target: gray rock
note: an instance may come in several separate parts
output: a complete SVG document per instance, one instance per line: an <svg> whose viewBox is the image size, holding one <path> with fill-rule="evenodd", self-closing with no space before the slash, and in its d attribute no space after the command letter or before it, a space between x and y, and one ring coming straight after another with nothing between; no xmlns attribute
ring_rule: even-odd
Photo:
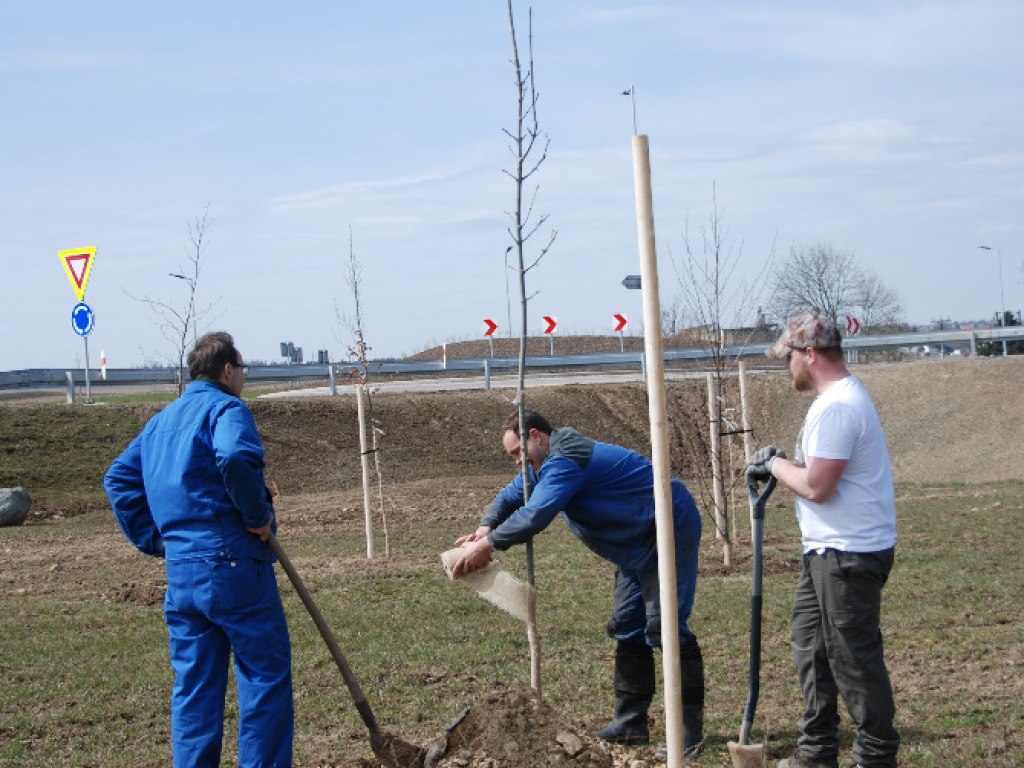
<svg viewBox="0 0 1024 768"><path fill-rule="evenodd" d="M27 517L32 501L30 494L22 487L0 489L0 527L21 525Z"/></svg>

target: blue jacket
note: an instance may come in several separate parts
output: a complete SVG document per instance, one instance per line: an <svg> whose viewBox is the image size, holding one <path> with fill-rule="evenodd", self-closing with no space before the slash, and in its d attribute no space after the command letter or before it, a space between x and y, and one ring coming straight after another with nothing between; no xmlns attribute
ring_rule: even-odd
<svg viewBox="0 0 1024 768"><path fill-rule="evenodd" d="M532 487L529 502L523 506L522 473L498 493L485 512L480 524L493 528L488 538L496 549L501 550L526 541L546 528L558 513L562 513L571 530L595 553L623 568L644 570L656 567L657 553L652 465L649 459L634 451L618 446L594 441L567 427L552 431L548 456L536 474L530 469ZM671 482L676 538L693 529L692 522L699 519L699 512L689 492L681 481L673 478Z"/></svg>
<svg viewBox="0 0 1024 768"><path fill-rule="evenodd" d="M193 560L249 558L260 560L273 560L271 549L245 528L259 528L266 524L274 512L264 481L264 452L251 412L241 400L213 381L197 380L191 383L182 396L155 415L110 467L103 482L119 527L132 544L146 554L166 557L168 563Z"/></svg>

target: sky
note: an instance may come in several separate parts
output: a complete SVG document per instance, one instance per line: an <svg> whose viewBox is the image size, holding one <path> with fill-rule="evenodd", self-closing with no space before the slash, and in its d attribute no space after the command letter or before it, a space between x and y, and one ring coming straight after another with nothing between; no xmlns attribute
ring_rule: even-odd
<svg viewBox="0 0 1024 768"><path fill-rule="evenodd" d="M519 334L519 284L506 253L515 192L507 134L515 127L516 95L506 3L501 0L355 2L35 1L0 8L0 229L3 233L0 370L82 367L86 348L70 322L77 298L57 256L62 249L97 247L84 299L94 313L88 363L116 368L166 363L175 353L147 298L184 308L189 286L170 275L187 270L190 226L208 216L196 302L204 309L198 331L228 330L247 360L280 361L280 342L344 359L352 342L353 293L346 281L351 251L361 267L360 302L370 358L398 357L446 342L482 338L486 317L498 324L498 336ZM679 1L670 3L560 0L533 6L533 46L539 125L551 144L526 193L544 222L525 248L528 263L554 233L551 249L527 274L528 333L540 334L546 315L558 319L556 334L613 332L615 312L628 317L627 334L642 334L641 292L622 287L624 276L640 273L631 147L634 129L648 137L661 300L664 307L679 295L678 265L700 245L717 208L731 271L729 288L744 291L731 310L736 324L752 323L774 267L795 248L821 243L847 251L900 294L906 322L979 319L1024 305L1024 9L1019 0ZM526 59L528 5L514 2L522 58Z"/></svg>

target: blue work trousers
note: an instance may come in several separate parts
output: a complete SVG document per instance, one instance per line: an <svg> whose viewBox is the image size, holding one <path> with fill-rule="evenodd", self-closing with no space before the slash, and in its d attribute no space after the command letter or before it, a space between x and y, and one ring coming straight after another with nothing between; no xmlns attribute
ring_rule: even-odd
<svg viewBox="0 0 1024 768"><path fill-rule="evenodd" d="M645 642L652 647L661 647L661 620L659 576L656 557L654 567L646 570L633 570L620 567L616 570L613 612L606 626L609 637L619 641ZM694 510L693 514L674 521L674 527L678 631L681 648L694 637L688 625L694 601L697 576L701 523L700 515Z"/></svg>
<svg viewBox="0 0 1024 768"><path fill-rule="evenodd" d="M239 711L238 756L240 768L286 768L291 765L293 724L290 640L272 562L248 559L168 563L168 582L164 610L170 641L170 660L175 676L171 700L172 749L175 768L204 768L220 765L225 699L231 652L234 656Z"/></svg>

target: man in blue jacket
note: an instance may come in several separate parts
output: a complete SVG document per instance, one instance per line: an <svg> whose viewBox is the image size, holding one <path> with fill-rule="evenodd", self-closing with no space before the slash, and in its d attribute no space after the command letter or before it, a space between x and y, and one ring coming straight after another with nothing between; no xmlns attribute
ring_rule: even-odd
<svg viewBox="0 0 1024 768"><path fill-rule="evenodd" d="M560 512L573 532L595 553L616 565L613 613L607 625L608 635L616 641L614 673L615 714L611 723L595 735L607 741L624 744L649 743L647 714L655 689L655 668L652 647L660 647L660 607L652 464L648 458L622 447L594 441L569 428L553 429L545 418L534 411L525 411L525 449L521 449L519 415L515 412L502 427L502 444L507 454L521 465L523 452L529 465L531 490L528 503L523 504L523 478L521 473L494 497L475 532L455 541L465 549L453 569L457 576L486 566L493 552L524 542L545 529ZM673 477L671 484L674 526L685 754L696 757L703 747L704 672L700 645L688 626L695 590L702 518L685 484Z"/></svg>
<svg viewBox="0 0 1024 768"><path fill-rule="evenodd" d="M172 753L175 767L220 765L224 709L230 654L234 653L239 708L238 757L240 766L291 766L293 719L290 640L267 540L274 526L274 509L264 482L264 453L253 418L240 396L246 375L243 361L229 334L220 332L201 337L187 358L192 382L182 396L153 417L108 470L104 483L117 523L129 541L145 554L165 558L167 581L164 609L174 680L171 702Z"/></svg>

